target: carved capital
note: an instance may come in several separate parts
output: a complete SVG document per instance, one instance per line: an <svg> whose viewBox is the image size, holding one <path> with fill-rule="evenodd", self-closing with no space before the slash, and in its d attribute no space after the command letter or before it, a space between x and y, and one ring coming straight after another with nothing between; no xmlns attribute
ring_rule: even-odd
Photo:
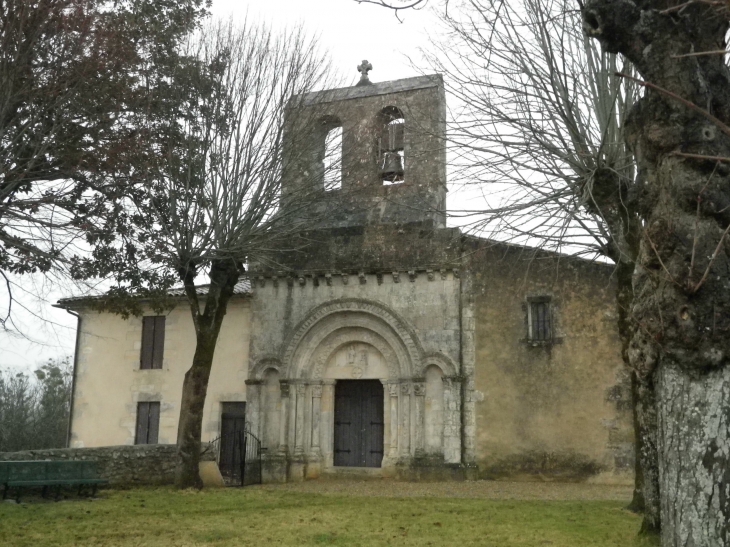
<svg viewBox="0 0 730 547"><path fill-rule="evenodd" d="M426 390L426 384L422 382L418 382L413 384L414 391L414 395L419 396L425 396Z"/></svg>
<svg viewBox="0 0 730 547"><path fill-rule="evenodd" d="M323 386L321 385L313 385L312 388L312 396L315 398L321 398L322 394Z"/></svg>
<svg viewBox="0 0 730 547"><path fill-rule="evenodd" d="M401 394L404 395L410 395L411 391L411 384L409 383L405 383L401 384Z"/></svg>
<svg viewBox="0 0 730 547"><path fill-rule="evenodd" d="M284 380L280 380L280 386L281 396L283 397L287 397L287 399L290 395L290 385L288 381Z"/></svg>

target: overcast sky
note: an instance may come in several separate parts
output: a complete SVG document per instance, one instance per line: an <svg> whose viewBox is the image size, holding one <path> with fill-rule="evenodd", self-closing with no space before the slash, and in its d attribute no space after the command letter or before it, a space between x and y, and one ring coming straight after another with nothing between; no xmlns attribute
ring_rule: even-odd
<svg viewBox="0 0 730 547"><path fill-rule="evenodd" d="M335 68L345 77L346 84L355 84L359 76L356 67L365 58L374 66L369 76L374 83L418 75L419 71L413 68L411 61L419 66L419 48L428 48L429 36L437 31L436 17L428 10L401 12L402 23L388 10L373 5L359 4L354 0L213 0L213 16L242 21L245 17L268 22L275 28L285 29L301 24L311 33L318 35L322 47L330 52ZM18 368L30 371L49 358L72 354L74 350L76 320L66 312L50 306L61 297L80 293L75 287L62 287L51 280L39 276L35 279L24 277L21 284L30 290L25 294L22 287L15 287L16 304L14 310L15 323L24 336L13 335L0 331L0 368ZM40 293L41 299L35 298Z"/></svg>

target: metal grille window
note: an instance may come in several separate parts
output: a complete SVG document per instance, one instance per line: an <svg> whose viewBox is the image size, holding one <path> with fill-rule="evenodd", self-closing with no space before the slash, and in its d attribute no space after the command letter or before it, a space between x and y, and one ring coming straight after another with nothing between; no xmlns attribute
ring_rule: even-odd
<svg viewBox="0 0 730 547"><path fill-rule="evenodd" d="M158 444L160 411L160 402L138 402L137 415L135 444Z"/></svg>
<svg viewBox="0 0 730 547"><path fill-rule="evenodd" d="M141 369L162 369L163 356L164 350L165 324L165 316L149 316L143 318L142 341L141 347L140 366Z"/></svg>
<svg viewBox="0 0 730 547"><path fill-rule="evenodd" d="M529 302L529 332L531 341L550 341L552 338L552 332L551 317L550 302L545 300Z"/></svg>

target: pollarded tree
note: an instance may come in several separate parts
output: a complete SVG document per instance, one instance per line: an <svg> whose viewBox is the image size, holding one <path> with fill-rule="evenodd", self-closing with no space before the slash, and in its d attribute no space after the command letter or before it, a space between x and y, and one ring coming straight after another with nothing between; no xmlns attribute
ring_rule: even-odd
<svg viewBox="0 0 730 547"><path fill-rule="evenodd" d="M569 0L525 0L509 3L474 0L452 4L440 14L449 31L429 54L430 64L445 75L452 102L452 121L448 130L452 155L452 184L470 193L485 196L480 206L451 212L463 222L473 216L476 229L493 231L494 237L584 256L609 258L615 265L617 316L624 361L629 365L628 350L633 328L629 319L633 296L632 281L641 227L632 199L635 183L634 159L620 133L636 95L636 86L614 74L619 70L630 71L630 65L620 57L602 51L581 33L580 16ZM632 507L645 512L644 531L658 530L659 520L652 384L632 371L632 385L636 439L635 491Z"/></svg>
<svg viewBox="0 0 730 547"><path fill-rule="evenodd" d="M582 10L586 34L598 39L607 51L621 53L632 62L645 81L646 94L633 108L626 126L626 139L635 155L639 169L637 207L644 225L634 278L633 335L628 353L633 367L655 383L657 400L659 473L663 546L730 546L730 169L730 71L725 61L726 37L730 27L730 6L724 1L698 0L590 0Z"/></svg>
<svg viewBox="0 0 730 547"><path fill-rule="evenodd" d="M166 122L149 129L163 136L156 151L158 160L150 164L139 187L145 191L120 197L119 204L133 220L134 229L95 249L96 261L86 261L86 270L116 277L119 284L105 304L115 310L127 311L134 306L134 295L162 293L174 282L183 284L197 337L192 363L184 378L178 433L179 464L176 481L179 487L201 486L198 470L203 410L216 344L229 301L239 280L245 278L247 263L265 261L270 248L284 245L309 224L306 213L308 200L323 191L307 184L299 193L286 196L294 205L281 209L281 173L289 162L297 162L295 150L312 153L312 146L298 146L287 127L311 127L312 132L322 131L315 120L300 120L298 106L315 87L327 84L328 63L313 41L299 28L277 36L270 28L246 21L241 28L225 23L210 24L188 42L181 57L186 60L172 77L168 100L174 105ZM328 162L329 169L337 169L341 166ZM157 277L150 283L149 271ZM201 278L209 279L201 289Z"/></svg>

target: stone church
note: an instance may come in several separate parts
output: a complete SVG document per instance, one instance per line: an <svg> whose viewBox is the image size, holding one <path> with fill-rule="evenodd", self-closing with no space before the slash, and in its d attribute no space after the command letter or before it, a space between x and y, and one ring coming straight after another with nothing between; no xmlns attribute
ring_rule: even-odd
<svg viewBox="0 0 730 547"><path fill-rule="evenodd" d="M323 150L330 134L340 132L342 167L335 185L319 180L321 199L309 207L324 213L316 229L300 236L307 244L277 251L266 264L252 264L248 279L239 283L223 324L206 401L203 441L210 441L243 420L262 442L264 481L300 480L342 474L393 476L413 479L466 478L554 479L620 483L633 481L633 435L628 378L621 361L611 266L470 236L446 225L445 93L441 76L431 75L373 84L365 76L357 86L310 93L302 106L316 122L313 153L283 171L283 208L295 206L292 190L303 183L302 173L322 171ZM70 442L72 447L175 442L183 376L190 364L196 337L182 293L180 305L164 315L125 319L95 310L84 297L59 303L79 315Z"/></svg>

